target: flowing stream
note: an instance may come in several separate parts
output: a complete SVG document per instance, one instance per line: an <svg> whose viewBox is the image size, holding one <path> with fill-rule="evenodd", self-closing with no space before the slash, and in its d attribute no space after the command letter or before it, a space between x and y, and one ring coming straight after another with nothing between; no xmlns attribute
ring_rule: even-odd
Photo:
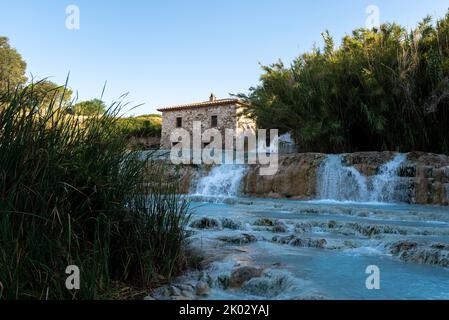
<svg viewBox="0 0 449 320"><path fill-rule="evenodd" d="M449 211L447 207L409 205L398 202L401 197L396 175L405 156L399 154L390 162L379 168L377 175L366 179L356 169L342 165L342 157L332 155L327 158L318 176L319 198L315 201L260 199L244 197L239 194L241 181L245 173L245 167L228 166L216 167L198 183L195 194L191 196L193 214L189 229L192 248L201 249L208 264L203 271L190 273L176 280L171 287L194 288L200 283L208 289L198 293L192 298L199 299L449 299ZM370 290L366 287L367 267L376 265L380 271L380 290ZM179 299L178 290L173 289L176 294L161 290L158 294L163 298ZM332 204L324 202L319 199L333 200Z"/></svg>

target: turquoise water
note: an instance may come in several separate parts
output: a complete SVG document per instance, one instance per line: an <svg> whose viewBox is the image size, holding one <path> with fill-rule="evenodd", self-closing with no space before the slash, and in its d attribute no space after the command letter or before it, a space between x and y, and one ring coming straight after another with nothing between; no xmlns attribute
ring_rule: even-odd
<svg viewBox="0 0 449 320"><path fill-rule="evenodd" d="M214 198L192 197L193 221L205 218L216 221L212 228L191 227L191 245L202 249L211 262L205 272L212 287L211 293L206 299L449 299L449 272L447 255L449 246L449 208L428 206L392 205L373 203L342 203L325 201L305 202L298 201L243 198ZM223 285L221 279L229 277L232 271L241 266L252 266L264 269L263 275L236 289ZM368 276L365 272L368 265L377 265L380 270L380 290L368 290L364 284ZM297 246L287 241L276 241L272 237L285 238L291 236L305 241L326 239L326 244L318 248L307 245ZM399 254L392 253L393 244L408 241L418 244L418 249ZM226 239L244 235L255 236L252 242L235 243ZM269 219L269 224L280 226L280 230L273 230L274 226L258 225L258 219ZM229 220L233 223L230 229Z"/></svg>

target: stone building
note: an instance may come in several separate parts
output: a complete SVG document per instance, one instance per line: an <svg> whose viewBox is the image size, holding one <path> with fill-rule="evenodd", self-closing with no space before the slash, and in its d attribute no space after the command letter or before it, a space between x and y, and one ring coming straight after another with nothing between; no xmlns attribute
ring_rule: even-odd
<svg viewBox="0 0 449 320"><path fill-rule="evenodd" d="M201 121L202 132L211 128L215 128L220 131L224 141L225 133L225 129L233 129L236 135L245 130L250 130L255 131L256 127L254 121L240 114L245 105L240 99L221 99L217 100L214 94L211 95L208 101L174 106L161 108L157 110L162 112L162 118L161 149L170 149L172 146L170 139L171 132L177 128L181 128L185 129L191 133L193 128L193 121Z"/></svg>

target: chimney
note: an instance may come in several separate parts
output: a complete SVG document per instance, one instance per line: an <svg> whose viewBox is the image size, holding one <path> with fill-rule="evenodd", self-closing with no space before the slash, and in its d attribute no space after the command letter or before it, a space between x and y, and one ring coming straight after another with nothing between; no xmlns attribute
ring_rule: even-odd
<svg viewBox="0 0 449 320"><path fill-rule="evenodd" d="M216 97L212 92L209 99L210 102L215 102L216 101Z"/></svg>

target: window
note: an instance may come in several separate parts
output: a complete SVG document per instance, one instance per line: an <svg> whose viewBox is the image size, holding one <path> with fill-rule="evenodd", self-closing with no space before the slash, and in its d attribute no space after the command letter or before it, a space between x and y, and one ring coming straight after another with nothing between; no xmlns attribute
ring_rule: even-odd
<svg viewBox="0 0 449 320"><path fill-rule="evenodd" d="M182 126L182 117L177 117L176 120L176 126L177 128L181 128Z"/></svg>
<svg viewBox="0 0 449 320"><path fill-rule="evenodd" d="M218 123L218 117L215 115L211 117L211 127L217 127Z"/></svg>
<svg viewBox="0 0 449 320"><path fill-rule="evenodd" d="M271 137L270 133L272 133L268 130L267 129L266 140L266 146L268 149L271 145Z"/></svg>

